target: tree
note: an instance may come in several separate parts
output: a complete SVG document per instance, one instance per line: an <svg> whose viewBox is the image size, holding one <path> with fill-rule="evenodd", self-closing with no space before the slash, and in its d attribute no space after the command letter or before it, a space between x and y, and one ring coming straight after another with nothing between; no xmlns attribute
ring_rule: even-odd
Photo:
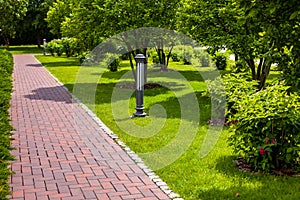
<svg viewBox="0 0 300 200"><path fill-rule="evenodd" d="M253 80L259 81L259 89L263 88L269 73L271 65L274 61L274 44L268 41L268 37L264 36L260 20L253 17L248 17L248 11L234 0L217 0L213 1L207 0L195 0L197 1L186 0L180 13L179 18L182 23L179 23L179 29L191 35L195 39L205 45L210 47L212 53L224 48L230 49L236 56L237 60L243 62L251 72ZM258 64L255 63L258 59Z"/></svg>
<svg viewBox="0 0 300 200"><path fill-rule="evenodd" d="M251 2L243 0L235 0L238 6L245 10L245 18L248 20L255 19L262 29L261 36L265 38L272 46L269 52L273 52L273 56L276 62L283 73L283 77L284 77L287 83L293 87L293 89L300 89L300 56L299 58L300 50L300 6L299 1L295 0L282 1L272 0L268 1L258 0Z"/></svg>
<svg viewBox="0 0 300 200"><path fill-rule="evenodd" d="M27 10L27 8L28 0L17 0L19 1L11 0L0 0L0 25L1 33L0 33L4 40L6 45L9 46L9 41L12 36L13 38L15 34L15 30L19 20L23 18Z"/></svg>
<svg viewBox="0 0 300 200"><path fill-rule="evenodd" d="M64 19L69 16L71 12L72 2L71 0L57 0L50 6L48 10L46 19L45 19L48 24L47 24L50 29L50 32L58 37L61 37L62 35L61 30L62 22L66 20Z"/></svg>
<svg viewBox="0 0 300 200"><path fill-rule="evenodd" d="M31 44L34 43L38 45L39 48L42 43L42 39L45 38L51 38L52 36L53 35L49 34L49 30L47 26L47 22L45 20L49 7L53 2L55 0L29 0L26 15L20 22L19 20L18 26L16 30L16 38L17 42L22 44L27 43Z"/></svg>
<svg viewBox="0 0 300 200"><path fill-rule="evenodd" d="M134 0L124 0L120 1L112 0L85 0L75 3L73 2L70 15L66 17L61 27L62 35L71 37L74 36L80 39L88 49L92 49L104 39L119 34L120 38L114 38L125 44L129 56L132 69L134 68L133 57L138 53L142 53L147 57L147 48L139 49L137 45L133 45L126 41L127 35L126 31L144 27L155 27L174 28L176 21L175 17L176 11L179 6L180 1L178 0L169 1L165 0L160 1L154 0L140 0L142 1ZM143 41L137 41L137 35L135 38L137 43L143 44L144 48L149 42L149 38L144 37ZM164 44L160 44L158 49L161 50Z"/></svg>
<svg viewBox="0 0 300 200"><path fill-rule="evenodd" d="M91 50L103 41L103 31L100 27L104 20L106 20L104 17L104 10L103 5L105 1L103 0L83 0L77 3L76 0L70 0L69 4L70 8L70 14L63 19L65 19L61 24L61 32L63 36L71 37L75 37L79 39L84 49Z"/></svg>

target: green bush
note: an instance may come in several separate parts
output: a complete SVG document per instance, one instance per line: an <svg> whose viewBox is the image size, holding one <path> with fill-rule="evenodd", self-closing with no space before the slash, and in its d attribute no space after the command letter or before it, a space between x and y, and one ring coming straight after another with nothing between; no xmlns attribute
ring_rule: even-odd
<svg viewBox="0 0 300 200"><path fill-rule="evenodd" d="M194 49L193 57L192 62L194 66L199 67L210 67L212 62L211 59L211 58L208 53L205 49Z"/></svg>
<svg viewBox="0 0 300 200"><path fill-rule="evenodd" d="M13 70L13 58L11 54L7 51L3 50L0 50L0 68L5 69L5 71L9 74L11 74Z"/></svg>
<svg viewBox="0 0 300 200"><path fill-rule="evenodd" d="M54 40L54 41L56 45L54 45L54 52L58 55L56 56L61 56L62 55L64 51L64 47L62 41L63 40L58 39L56 40Z"/></svg>
<svg viewBox="0 0 300 200"><path fill-rule="evenodd" d="M152 63L156 65L160 64L159 57L156 51L152 51L154 52L150 52L150 56Z"/></svg>
<svg viewBox="0 0 300 200"><path fill-rule="evenodd" d="M64 50L64 47L61 40L59 39L55 39L51 41L47 44L46 49L49 52L51 52L49 53L53 56L55 52L58 56L61 56Z"/></svg>
<svg viewBox="0 0 300 200"><path fill-rule="evenodd" d="M230 144L233 148L235 153L242 157L254 168L265 172L269 172L273 170L291 169L294 171L300 170L300 136L299 132L300 126L300 97L294 93L288 94L288 88L283 82L272 85L261 91L257 91L257 82L251 80L251 76L247 74L236 74L232 73L224 76L213 81L207 81L208 89L205 94L210 96L212 102L216 105L223 105L220 103L226 99L226 114L227 124L231 126L232 134L229 140ZM213 111L213 115L222 114L221 109L223 108L217 106Z"/></svg>
<svg viewBox="0 0 300 200"><path fill-rule="evenodd" d="M59 41L61 41L61 45L63 46L63 52L65 52L66 56L69 57L71 56L71 46L70 42L71 44L70 38L63 38Z"/></svg>
<svg viewBox="0 0 300 200"><path fill-rule="evenodd" d="M192 62L192 60L194 53L193 47L192 46L176 45L178 46L174 46L172 53L173 54L175 54L179 56L179 59L183 61L184 63L185 64L190 65Z"/></svg>
<svg viewBox="0 0 300 200"><path fill-rule="evenodd" d="M218 53L220 54L215 55L213 59L214 59L216 66L218 70L225 70L227 65L227 57L225 55Z"/></svg>
<svg viewBox="0 0 300 200"><path fill-rule="evenodd" d="M229 119L233 115L237 113L237 111L234 105L236 104L240 104L243 100L247 98L256 92L258 83L256 81L252 81L251 76L247 74L237 73L238 74L233 73L222 76L224 77L219 77L212 81L206 81L207 87L207 91L203 94L211 98L211 102L215 105L214 109L212 113L216 115L223 114L222 110L225 110L220 106L222 106L222 102L226 101L226 107L225 109L226 119ZM223 117L221 116L213 116L216 117Z"/></svg>
<svg viewBox="0 0 300 200"><path fill-rule="evenodd" d="M80 64L81 64L86 60L88 55L89 55L90 52L85 51L80 53L79 53L77 57L79 60Z"/></svg>
<svg viewBox="0 0 300 200"><path fill-rule="evenodd" d="M193 48L192 46L176 45L178 46L174 46L172 53L172 59L177 62L181 60L185 63L184 64L188 65L192 64L197 67L210 67L211 65L211 58L205 48Z"/></svg>
<svg viewBox="0 0 300 200"><path fill-rule="evenodd" d="M66 38L68 37L60 39L55 39L49 42L46 47L48 52L49 52L53 57L55 52L58 56L60 56L64 53L65 53L67 57L73 56L75 55L79 55L81 50L78 40L75 38Z"/></svg>
<svg viewBox="0 0 300 200"><path fill-rule="evenodd" d="M61 39L61 43L63 46L63 50L65 53L67 57L73 56L78 54L80 51L80 46L78 40L75 38L69 38L65 37L67 38L63 38Z"/></svg>
<svg viewBox="0 0 300 200"><path fill-rule="evenodd" d="M53 56L54 56L56 43L53 39L52 41L48 42L46 46L46 51L48 52Z"/></svg>
<svg viewBox="0 0 300 200"><path fill-rule="evenodd" d="M185 65L191 65L192 64L193 52L194 51L184 51L182 55L182 58Z"/></svg>
<svg viewBox="0 0 300 200"><path fill-rule="evenodd" d="M295 94L288 94L287 91L288 87L284 86L283 83L278 83L266 88L266 89L253 94L249 98L245 98L237 104L232 107L238 112L229 120L236 123L232 126L233 133L230 139L230 145L233 146L235 152L241 156L251 165L257 170L261 170L267 172L274 170L288 169L296 171L299 170L300 136L299 132L300 128L300 97Z"/></svg>
<svg viewBox="0 0 300 200"><path fill-rule="evenodd" d="M172 53L171 56L173 62L180 62L180 56L176 53Z"/></svg>
<svg viewBox="0 0 300 200"><path fill-rule="evenodd" d="M11 76L13 69L13 60L12 56L9 52L4 50L0 50L0 199L7 199L6 196L10 194L10 188L8 184L8 179L11 173L8 167L10 160L13 160L13 156L10 154L10 150L12 150L10 143L11 141L10 137L11 135L12 127L10 126L9 115L8 108L9 110L12 87L12 80Z"/></svg>
<svg viewBox="0 0 300 200"><path fill-rule="evenodd" d="M107 65L110 71L113 72L117 71L120 65L120 60L119 55L110 53L107 53L105 58L104 60L104 64Z"/></svg>

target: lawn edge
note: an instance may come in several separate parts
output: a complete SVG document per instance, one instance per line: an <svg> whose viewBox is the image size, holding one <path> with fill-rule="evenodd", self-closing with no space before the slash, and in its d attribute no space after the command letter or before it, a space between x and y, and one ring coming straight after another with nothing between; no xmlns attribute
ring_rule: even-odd
<svg viewBox="0 0 300 200"><path fill-rule="evenodd" d="M78 103L78 105L84 109L86 113L90 116L109 137L122 148L125 152L138 166L147 175L151 181L155 183L170 199L175 200L184 200L179 195L169 188L169 186L152 170L147 166L137 154L133 151L110 129L103 123L101 119L97 117L95 113L94 113L83 103L65 87L63 83L57 78L45 67L43 65L35 56L33 53L32 56L36 59L38 63L40 63L59 85L61 85L71 96L73 100L73 102Z"/></svg>

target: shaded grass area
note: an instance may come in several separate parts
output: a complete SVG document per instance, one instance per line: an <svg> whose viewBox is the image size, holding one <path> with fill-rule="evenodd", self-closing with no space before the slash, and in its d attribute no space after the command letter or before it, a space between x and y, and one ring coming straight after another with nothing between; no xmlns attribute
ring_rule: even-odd
<svg viewBox="0 0 300 200"><path fill-rule="evenodd" d="M57 77L71 92L85 90L95 87L95 101L91 102L87 99L86 103L108 127L112 130L134 151L139 154L150 167L155 168L164 161L151 157L147 153L155 152L173 143L179 147L171 149L164 158L172 157L180 148L183 143L177 140L179 128L182 122L193 121L197 120L191 116L183 117L183 112L180 108L180 98L193 98L193 93L200 108L200 121L196 128L196 133L192 135L192 128L183 130L184 134L181 139L191 139L190 144L184 149L178 159L165 167L155 171L175 192L185 199L238 199L259 199L300 199L300 178L292 177L244 173L237 169L233 161L235 157L232 153L232 149L228 146L227 139L230 134L227 129L223 130L213 150L206 156L202 158L199 155L204 140L207 136L208 126L207 121L210 117L210 110L209 99L201 95L206 87L202 77L209 75L210 69L202 69L200 74L195 68L178 63L171 63L171 67L175 72L168 72L156 73L157 69L153 68L154 73L149 73L148 82L160 83L162 87L151 89L145 91L145 112L150 113L148 118L129 119L135 109L135 97L134 92L127 88L118 87L134 83L127 61L123 62L118 72L105 71L98 82L101 72L98 68L92 67L79 68L76 64L76 59L71 58L43 56L37 56L39 60L46 65L47 69ZM176 72L180 73L187 80L175 78ZM79 71L83 79L76 77ZM193 91L187 89L189 83ZM142 126L140 130L136 125ZM277 77L276 73L273 78Z"/></svg>
<svg viewBox="0 0 300 200"><path fill-rule="evenodd" d="M10 53L15 54L43 54L43 47L39 48L38 47L37 45L24 45L20 46L9 46L9 48L8 48L4 46L0 46L0 49L5 49L9 51Z"/></svg>

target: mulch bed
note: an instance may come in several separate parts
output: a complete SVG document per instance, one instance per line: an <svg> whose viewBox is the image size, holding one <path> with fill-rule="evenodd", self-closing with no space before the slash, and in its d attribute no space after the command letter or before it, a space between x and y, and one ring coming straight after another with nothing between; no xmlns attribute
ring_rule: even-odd
<svg viewBox="0 0 300 200"><path fill-rule="evenodd" d="M117 87L118 88L131 89L135 89L135 84L133 83L120 83L122 84L117 84L116 88ZM161 88L162 86L160 84L154 83L148 83L144 85L144 88L145 90L150 89Z"/></svg>
<svg viewBox="0 0 300 200"><path fill-rule="evenodd" d="M241 158L237 158L234 162L240 171L245 172L256 174L260 173L259 171L255 170L252 166L247 163L245 159ZM296 177L300 177L300 173L295 172L293 169L289 169L283 168L279 170L272 170L272 172L274 175L278 175L281 176L286 175Z"/></svg>

